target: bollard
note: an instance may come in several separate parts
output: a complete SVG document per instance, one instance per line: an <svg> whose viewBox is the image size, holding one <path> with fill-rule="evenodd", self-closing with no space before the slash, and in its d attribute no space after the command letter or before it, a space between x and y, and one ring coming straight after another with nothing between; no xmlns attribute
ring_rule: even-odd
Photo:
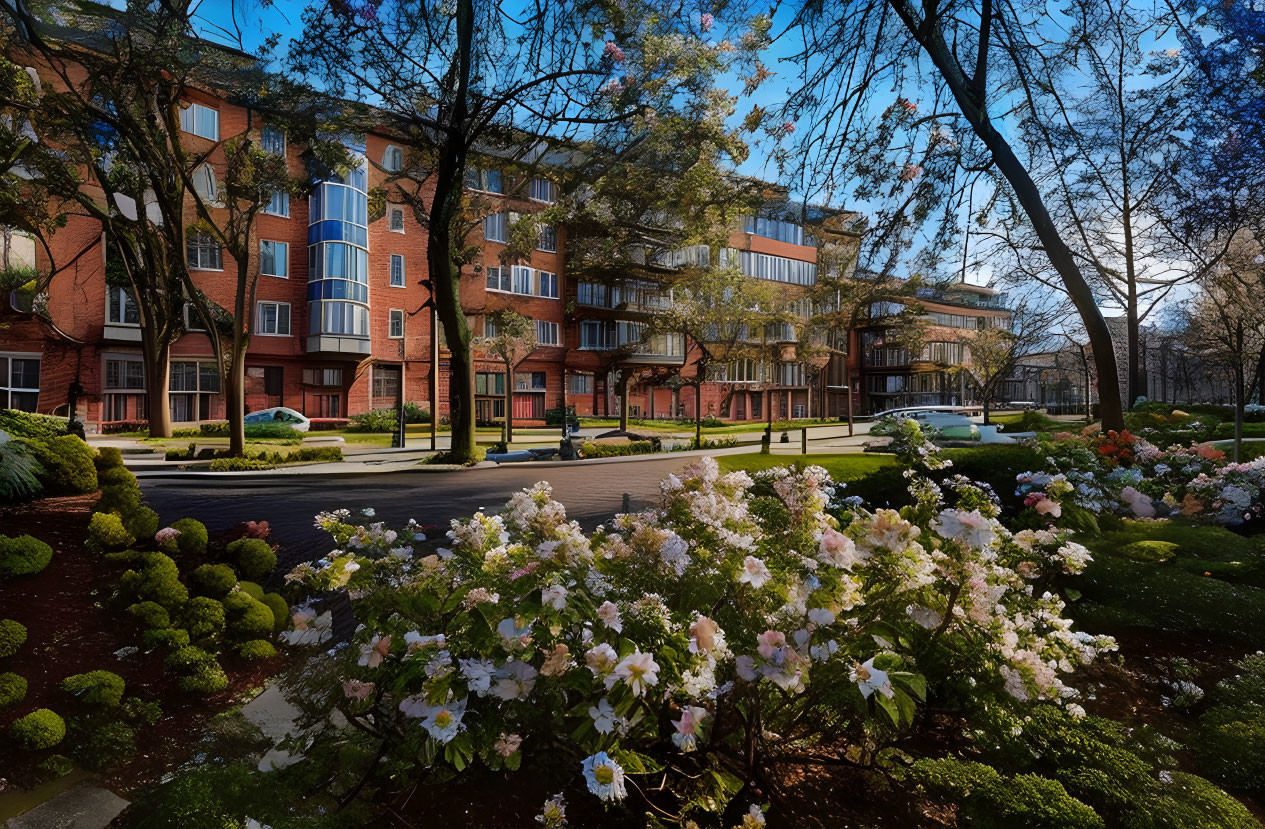
<svg viewBox="0 0 1265 829"><path fill-rule="evenodd" d="M631 497L629 493L623 493L622 498L622 505L621 512L626 514L631 512Z"/></svg>
<svg viewBox="0 0 1265 829"><path fill-rule="evenodd" d="M761 437L761 443L760 454L770 454L770 443L771 435L766 431Z"/></svg>
<svg viewBox="0 0 1265 829"><path fill-rule="evenodd" d="M801 454L806 455L808 446L808 440L807 427L801 429Z"/></svg>

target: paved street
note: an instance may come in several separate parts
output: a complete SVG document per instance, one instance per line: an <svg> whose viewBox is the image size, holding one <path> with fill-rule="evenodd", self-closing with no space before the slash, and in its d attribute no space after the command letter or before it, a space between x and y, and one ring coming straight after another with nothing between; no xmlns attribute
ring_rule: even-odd
<svg viewBox="0 0 1265 829"><path fill-rule="evenodd" d="M281 544L282 563L289 565L323 551L329 538L313 526L312 516L325 509L373 507L377 519L400 525L412 517L424 524L446 525L451 518L470 515L480 507L498 509L513 492L543 479L552 482L556 498L567 507L569 515L582 521L588 529L620 509L623 493L630 493L634 507L649 505L657 500L657 481L691 461L688 457L672 456L645 461L538 468L522 465L448 472L403 472L381 475L345 476L326 479L310 476L249 482L142 480L145 497L165 524L187 515L203 521L211 531L227 529L246 520L269 520L275 541Z"/></svg>

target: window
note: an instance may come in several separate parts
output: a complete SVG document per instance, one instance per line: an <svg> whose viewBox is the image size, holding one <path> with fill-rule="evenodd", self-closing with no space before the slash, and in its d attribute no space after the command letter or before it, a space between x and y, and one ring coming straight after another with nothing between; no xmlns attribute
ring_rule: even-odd
<svg viewBox="0 0 1265 829"><path fill-rule="evenodd" d="M533 269L521 266L513 266L512 270L513 280L513 292L519 294L529 295L533 294Z"/></svg>
<svg viewBox="0 0 1265 829"><path fill-rule="evenodd" d="M41 361L39 354L13 353L8 355L0 354L0 408L8 408L28 412L35 412L38 404L40 367Z"/></svg>
<svg viewBox="0 0 1265 829"><path fill-rule="evenodd" d="M372 396L376 398L387 398L394 399L399 397L401 384L400 383L401 371L400 366L374 365L372 372Z"/></svg>
<svg viewBox="0 0 1265 829"><path fill-rule="evenodd" d="M262 301L257 304L257 315L256 330L259 335L290 336L290 303Z"/></svg>
<svg viewBox="0 0 1265 829"><path fill-rule="evenodd" d="M209 236L201 234L190 234L187 241L188 266L193 269L200 270L222 270L222 253L220 243Z"/></svg>
<svg viewBox="0 0 1265 829"><path fill-rule="evenodd" d="M277 191L272 194L269 202L263 209L264 214L288 218L290 214L289 193L282 191Z"/></svg>
<svg viewBox="0 0 1265 829"><path fill-rule="evenodd" d="M537 341L538 345L551 346L559 345L559 327L558 323L538 320L536 322Z"/></svg>
<svg viewBox="0 0 1265 829"><path fill-rule="evenodd" d="M390 208L389 225L389 229L393 232L404 233L404 214L402 208L396 207Z"/></svg>
<svg viewBox="0 0 1265 829"><path fill-rule="evenodd" d="M905 306L901 303L886 301L880 301L869 304L869 314L870 318L875 318L898 315L904 312Z"/></svg>
<svg viewBox="0 0 1265 829"><path fill-rule="evenodd" d="M185 327L186 332L205 332L205 328L199 315L191 303L186 302L183 307L183 311Z"/></svg>
<svg viewBox="0 0 1265 829"><path fill-rule="evenodd" d="M261 260L260 271L262 275L288 279L288 243L261 240Z"/></svg>
<svg viewBox="0 0 1265 829"><path fill-rule="evenodd" d="M539 271L539 296L547 298L558 298L558 284L557 275L553 273L544 271Z"/></svg>
<svg viewBox="0 0 1265 829"><path fill-rule="evenodd" d="M383 156L382 167L389 172L400 172L403 168L403 152L401 148L395 145L388 145Z"/></svg>
<svg viewBox="0 0 1265 829"><path fill-rule="evenodd" d="M467 167L465 184L470 189L499 194L504 194L502 171L485 169L474 167Z"/></svg>
<svg viewBox="0 0 1265 829"><path fill-rule="evenodd" d="M530 200L552 203L554 200L553 182L546 178L538 177L532 179L529 185L529 196Z"/></svg>
<svg viewBox="0 0 1265 829"><path fill-rule="evenodd" d="M726 248L720 251L720 265L724 267L731 264L736 265L745 275L768 280L808 286L815 285L817 280L817 263L809 262L745 250Z"/></svg>
<svg viewBox="0 0 1265 829"><path fill-rule="evenodd" d="M546 372L521 372L515 374L515 391L546 391Z"/></svg>
<svg viewBox="0 0 1265 829"><path fill-rule="evenodd" d="M486 267L487 281L487 290L510 292L511 284L510 269L505 267Z"/></svg>
<svg viewBox="0 0 1265 829"><path fill-rule="evenodd" d="M192 103L180 112L181 130L215 141L219 141L219 117L218 110L196 103Z"/></svg>
<svg viewBox="0 0 1265 829"><path fill-rule="evenodd" d="M404 311L400 309L389 309L389 338L399 339L404 336Z"/></svg>
<svg viewBox="0 0 1265 829"><path fill-rule="evenodd" d="M498 336L499 332L499 328L494 318L485 316L483 318L483 337L486 339L492 339Z"/></svg>
<svg viewBox="0 0 1265 829"><path fill-rule="evenodd" d="M570 375L569 392L573 394L592 394L594 389L594 375L586 373L574 373Z"/></svg>
<svg viewBox="0 0 1265 829"><path fill-rule="evenodd" d="M264 126L261 130L261 146L264 151L276 155L281 156L285 156L286 140L284 131L276 127Z"/></svg>
<svg viewBox="0 0 1265 829"><path fill-rule="evenodd" d="M202 164L193 171L193 183L194 189L203 200L214 203L218 200L217 180L213 169L208 164Z"/></svg>
<svg viewBox="0 0 1265 829"><path fill-rule="evenodd" d="M498 213L483 217L485 240L494 242L505 243L508 239L508 213Z"/></svg>
<svg viewBox="0 0 1265 829"><path fill-rule="evenodd" d="M280 366L268 366L264 368L264 393L271 396L279 396L283 394L284 380L284 367Z"/></svg>
<svg viewBox="0 0 1265 829"><path fill-rule="evenodd" d="M577 304L601 307L609 307L609 295L608 286L602 283L586 282L580 282L577 286Z"/></svg>
<svg viewBox="0 0 1265 829"><path fill-rule="evenodd" d="M332 387L342 387L342 368L305 368L303 374L303 382L308 385Z"/></svg>
<svg viewBox="0 0 1265 829"><path fill-rule="evenodd" d="M505 391L505 373L481 372L477 372L475 378L475 390L476 394L487 395L504 395Z"/></svg>
<svg viewBox="0 0 1265 829"><path fill-rule="evenodd" d="M405 259L403 255L397 254L390 254L390 286L395 287L405 287Z"/></svg>
<svg viewBox="0 0 1265 829"><path fill-rule="evenodd" d="M219 376L214 362L182 361L173 361L170 365L169 390L173 392L196 392L219 393L220 389Z"/></svg>
<svg viewBox="0 0 1265 829"><path fill-rule="evenodd" d="M108 324L139 325L138 309L127 288L111 286L107 288L108 309L107 320Z"/></svg>
<svg viewBox="0 0 1265 829"><path fill-rule="evenodd" d="M142 361L138 359L107 359L105 365L105 389L116 389L145 390L144 366Z"/></svg>
<svg viewBox="0 0 1265 829"><path fill-rule="evenodd" d="M541 225L539 231L539 239L537 249L546 252L557 253L557 239L556 228L552 225Z"/></svg>
<svg viewBox="0 0 1265 829"><path fill-rule="evenodd" d="M803 229L800 225L789 222L762 217L749 216L744 219L744 231L750 234L798 245L813 245L814 241L811 235L806 235Z"/></svg>

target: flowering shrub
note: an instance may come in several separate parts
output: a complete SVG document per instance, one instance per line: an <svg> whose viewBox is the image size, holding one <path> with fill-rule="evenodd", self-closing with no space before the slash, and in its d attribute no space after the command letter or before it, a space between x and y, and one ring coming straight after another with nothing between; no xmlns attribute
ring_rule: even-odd
<svg viewBox="0 0 1265 829"><path fill-rule="evenodd" d="M917 719L929 693L948 705L958 691L1007 706L1042 700L1083 715L1063 677L1115 645L1111 639L1073 632L1057 596L1040 588L1041 579L1083 569L1089 555L1059 532L1031 531L1012 535L999 523L992 493L958 477L942 489L916 473L910 476L916 504L901 511L862 509L819 467L721 475L707 457L661 483L662 505L619 517L587 536L543 483L515 494L502 512L453 521L443 546L430 542L414 523L397 532L381 523L356 524L346 510L317 517L337 546L320 562L298 566L286 579L319 594L346 587L362 626L351 643L332 649L303 675L297 695L318 723L303 739L304 752L336 751L349 740L370 740L382 766L369 762L364 773L441 780L473 763L513 770L539 755L568 755L590 791L603 801L619 801L638 790L647 773L668 781L680 814L718 809L772 765L843 753L863 764ZM283 642L315 645L329 639L328 614L302 607ZM547 802L539 822L557 826L562 800ZM935 454L919 452L920 433L905 437L913 456L937 465Z"/></svg>

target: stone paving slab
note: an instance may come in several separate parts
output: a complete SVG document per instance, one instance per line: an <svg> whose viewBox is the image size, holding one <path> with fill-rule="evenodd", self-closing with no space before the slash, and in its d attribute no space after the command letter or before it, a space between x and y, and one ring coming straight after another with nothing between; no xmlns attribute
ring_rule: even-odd
<svg viewBox="0 0 1265 829"><path fill-rule="evenodd" d="M128 801L101 787L88 784L81 784L69 789L37 807L8 821L5 829L104 829L129 805Z"/></svg>

